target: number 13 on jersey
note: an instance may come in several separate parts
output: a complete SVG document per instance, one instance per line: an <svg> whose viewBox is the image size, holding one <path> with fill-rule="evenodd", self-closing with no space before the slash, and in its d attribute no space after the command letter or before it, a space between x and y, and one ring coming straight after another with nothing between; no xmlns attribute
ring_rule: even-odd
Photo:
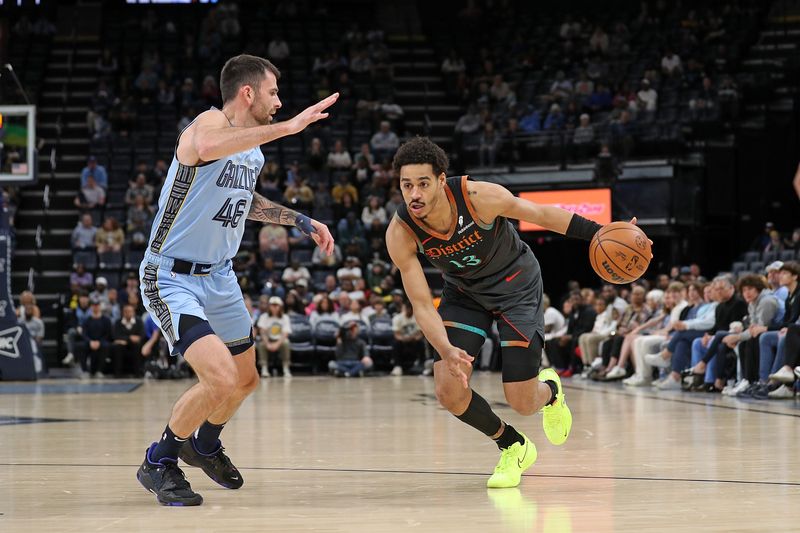
<svg viewBox="0 0 800 533"><path fill-rule="evenodd" d="M480 264L481 260L477 258L473 255L468 255L461 258L461 262L454 260L448 261L453 264L460 269L466 268L468 266L476 266Z"/></svg>

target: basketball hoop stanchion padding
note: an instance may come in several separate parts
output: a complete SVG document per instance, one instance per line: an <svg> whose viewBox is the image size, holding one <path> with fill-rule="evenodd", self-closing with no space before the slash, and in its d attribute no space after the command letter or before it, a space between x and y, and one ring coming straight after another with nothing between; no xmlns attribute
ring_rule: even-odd
<svg viewBox="0 0 800 533"><path fill-rule="evenodd" d="M10 279L11 263L11 243L7 209L4 204L0 208L0 381L24 380L33 381L37 378L30 336L26 327L18 323L11 291Z"/></svg>

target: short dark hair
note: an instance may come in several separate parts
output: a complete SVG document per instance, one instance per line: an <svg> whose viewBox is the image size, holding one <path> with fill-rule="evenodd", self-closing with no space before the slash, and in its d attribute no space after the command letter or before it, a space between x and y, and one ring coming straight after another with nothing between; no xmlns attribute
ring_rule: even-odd
<svg viewBox="0 0 800 533"><path fill-rule="evenodd" d="M783 264L779 270L784 270L789 272L793 275L800 277L800 264L796 262L792 261L788 261L783 263Z"/></svg>
<svg viewBox="0 0 800 533"><path fill-rule="evenodd" d="M750 274L742 277L738 282L738 288L740 292L744 287L749 287L754 288L760 292L767 288L767 285L762 275L755 274Z"/></svg>
<svg viewBox="0 0 800 533"><path fill-rule="evenodd" d="M238 91L243 85L250 85L256 90L265 77L266 71L271 72L278 80L280 77L280 71L270 61L260 57L246 54L242 54L233 57L228 60L222 68L220 80L220 88L223 104L227 103L231 100L235 98Z"/></svg>
<svg viewBox="0 0 800 533"><path fill-rule="evenodd" d="M447 155L442 148L441 148L428 138L418 136L406 142L399 148L394 157L393 166L395 172L399 173L402 166L414 164L431 164L435 177L447 171L449 164L449 160Z"/></svg>

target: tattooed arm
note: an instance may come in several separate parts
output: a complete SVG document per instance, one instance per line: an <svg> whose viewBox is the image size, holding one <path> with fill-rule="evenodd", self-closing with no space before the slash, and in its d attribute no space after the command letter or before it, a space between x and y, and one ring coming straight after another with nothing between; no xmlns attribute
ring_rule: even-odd
<svg viewBox="0 0 800 533"><path fill-rule="evenodd" d="M254 191L253 198L248 216L248 220L254 220L269 223L284 225L295 225L299 214L295 211L273 202Z"/></svg>
<svg viewBox="0 0 800 533"><path fill-rule="evenodd" d="M334 240L326 225L314 220L303 214L273 202L254 191L250 210L246 219L268 223L295 226L308 236L329 256L334 253Z"/></svg>

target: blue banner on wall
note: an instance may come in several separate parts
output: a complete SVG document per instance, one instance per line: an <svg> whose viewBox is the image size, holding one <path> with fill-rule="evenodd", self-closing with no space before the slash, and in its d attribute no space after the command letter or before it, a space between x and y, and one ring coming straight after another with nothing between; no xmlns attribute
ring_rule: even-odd
<svg viewBox="0 0 800 533"><path fill-rule="evenodd" d="M11 291L10 277L11 257L11 245L5 208L0 216L0 380L6 381L19 380L33 380L37 378L30 336L26 327L18 323Z"/></svg>

